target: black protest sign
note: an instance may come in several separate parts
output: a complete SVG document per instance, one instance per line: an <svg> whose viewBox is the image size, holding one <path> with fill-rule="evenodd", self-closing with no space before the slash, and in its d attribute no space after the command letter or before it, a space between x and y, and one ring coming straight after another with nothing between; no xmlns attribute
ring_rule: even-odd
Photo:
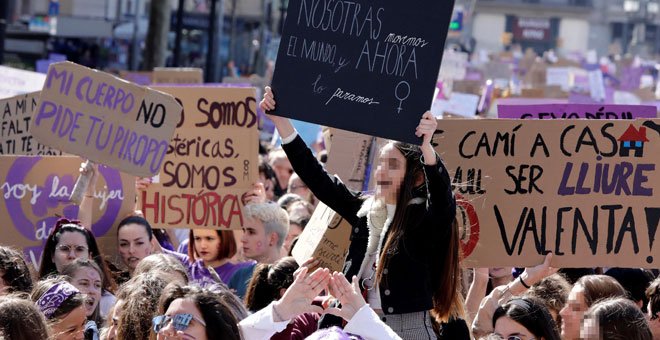
<svg viewBox="0 0 660 340"><path fill-rule="evenodd" d="M418 144L422 141L414 133L422 113L430 109L442 57L454 0L445 1L429 0L401 1L387 0L373 1L293 0L289 2L287 18L274 72L272 86L278 104L273 114L371 135Z"/></svg>

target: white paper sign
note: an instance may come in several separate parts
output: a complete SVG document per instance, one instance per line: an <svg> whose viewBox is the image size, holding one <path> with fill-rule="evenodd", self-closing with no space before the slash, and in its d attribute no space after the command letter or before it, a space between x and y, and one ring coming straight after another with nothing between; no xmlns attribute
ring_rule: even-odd
<svg viewBox="0 0 660 340"><path fill-rule="evenodd" d="M43 87L46 78L45 74L22 70L4 66L0 66L0 99L7 98L26 93L40 91Z"/></svg>
<svg viewBox="0 0 660 340"><path fill-rule="evenodd" d="M467 71L466 71L468 60L468 54L463 52L459 52L451 50L447 50L444 52L440 72L440 78L447 80L462 80L465 78Z"/></svg>
<svg viewBox="0 0 660 340"><path fill-rule="evenodd" d="M435 100L430 111L436 116L441 116L445 113L448 113L463 116L469 118L474 118L480 100L480 96L472 94L458 93L453 93L449 100L440 100L442 99Z"/></svg>
<svg viewBox="0 0 660 340"><path fill-rule="evenodd" d="M605 93L605 89L602 71L600 70L589 71L589 83L591 98L597 101L603 101L606 95Z"/></svg>

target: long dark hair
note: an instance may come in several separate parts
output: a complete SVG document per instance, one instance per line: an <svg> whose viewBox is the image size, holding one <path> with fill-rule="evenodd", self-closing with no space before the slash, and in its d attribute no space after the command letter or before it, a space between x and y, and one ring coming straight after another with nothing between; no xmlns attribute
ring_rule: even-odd
<svg viewBox="0 0 660 340"><path fill-rule="evenodd" d="M56 247L62 234L69 232L76 232L81 234L85 237L88 249L91 254L90 258L99 266L103 272L103 276L107 278L104 282L104 290L111 292L116 291L116 285L114 281L94 236L92 232L82 226L79 221L73 220L59 219L47 239L42 253L38 276L42 279L50 275L57 274L57 269L52 258L56 250Z"/></svg>
<svg viewBox="0 0 660 340"><path fill-rule="evenodd" d="M535 338L547 340L561 340L561 338L555 322L548 310L543 303L543 302L535 298L515 298L510 300L506 303L495 310L492 321L494 329L497 320L502 317L507 317L520 324L533 334Z"/></svg>
<svg viewBox="0 0 660 340"><path fill-rule="evenodd" d="M139 216L132 215L125 218L119 222L117 229L117 234L121 228L126 225L131 224L135 224L140 225L145 228L145 230L148 236L148 240L150 241L153 239L154 235L153 230L151 226L146 219L140 216Z"/></svg>
<svg viewBox="0 0 660 340"><path fill-rule="evenodd" d="M438 221L439 224L445 222L450 225L438 227L450 228L448 247L439 247L437 256L432 257L430 266L432 286L436 287L433 297L433 315L437 322L447 321L451 317L458 317L463 315L463 306L462 297L459 292L461 286L460 249L458 226L454 216L450 221ZM409 203L412 199L421 195L425 198L427 190L425 181L420 185L416 185L420 179L424 179L422 153L419 146L398 142L393 142L393 146L402 153L406 160L406 171L398 195L396 209L378 263L376 274L378 282L382 285L382 273L391 255L397 252L397 241L403 238L406 227L417 225L423 216L414 216L408 213Z"/></svg>
<svg viewBox="0 0 660 340"><path fill-rule="evenodd" d="M255 268L253 275L248 285L245 297L245 305L250 312L255 312L267 306L272 302L280 298L280 289L286 289L292 284L294 279L293 274L299 267L297 263L293 257L285 257L272 264L258 264Z"/></svg>
<svg viewBox="0 0 660 340"><path fill-rule="evenodd" d="M161 297L159 310L160 314L164 314L167 310L172 302L177 299L189 299L193 301L201 313L206 324L205 331L208 339L241 340L240 333L237 325L239 321L234 314L232 307L228 306L219 294L212 292L211 290L192 286L183 286L171 285L166 288Z"/></svg>

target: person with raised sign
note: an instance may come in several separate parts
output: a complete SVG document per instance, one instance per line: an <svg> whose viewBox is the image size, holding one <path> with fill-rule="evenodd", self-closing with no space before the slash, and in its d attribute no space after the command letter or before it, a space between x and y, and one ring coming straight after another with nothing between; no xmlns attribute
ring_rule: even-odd
<svg viewBox="0 0 660 340"><path fill-rule="evenodd" d="M376 162L376 193L372 195L351 191L336 177L328 174L299 136L288 119L270 115L282 139L283 147L295 171L318 199L346 219L353 227L349 249L344 270L347 277L358 275L362 289L366 289L367 301L396 333L404 339L433 339L438 338L432 327L433 321L443 321L462 315L462 303L460 294L459 237L455 220L456 204L446 167L434 150L430 142L437 126L436 120L429 111L422 115L415 132L416 136L422 138L421 147L398 142L389 142L382 149ZM260 105L264 111L272 111L276 104L271 89L267 87Z"/></svg>

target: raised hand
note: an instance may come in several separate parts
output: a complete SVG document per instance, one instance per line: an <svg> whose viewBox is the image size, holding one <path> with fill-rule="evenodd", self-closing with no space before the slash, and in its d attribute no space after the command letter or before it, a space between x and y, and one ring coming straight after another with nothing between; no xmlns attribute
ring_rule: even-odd
<svg viewBox="0 0 660 340"><path fill-rule="evenodd" d="M330 279L330 275L329 270L320 268L308 275L308 268L303 266L292 284L286 291L280 300L274 303L273 308L273 316L275 321L278 322L289 320L298 315L305 313L320 313L324 310L320 307L312 304L313 300L317 297L320 292L327 288L328 283Z"/></svg>
<svg viewBox="0 0 660 340"><path fill-rule="evenodd" d="M523 278L528 285L532 285L540 281L544 278L551 275L555 274L559 269L551 266L551 262L553 257L553 253L547 254L543 263L534 267L530 267L526 268L523 274L520 275L526 274L526 277Z"/></svg>
<svg viewBox="0 0 660 340"><path fill-rule="evenodd" d="M358 278L354 275L350 284L342 273L334 272L330 281L330 293L341 302L341 308L337 308L335 307L326 309L324 313L332 314L340 317L349 322L353 317L366 303L360 291L358 280Z"/></svg>
<svg viewBox="0 0 660 340"><path fill-rule="evenodd" d="M437 128L437 123L436 119L430 111L426 111L422 116L419 124L416 129L415 134L418 137L423 137L423 145L430 144L433 136Z"/></svg>
<svg viewBox="0 0 660 340"><path fill-rule="evenodd" d="M267 199L266 196L266 191L263 182L257 182L253 184L252 188L241 196L241 200L244 205L252 203L265 203Z"/></svg>

